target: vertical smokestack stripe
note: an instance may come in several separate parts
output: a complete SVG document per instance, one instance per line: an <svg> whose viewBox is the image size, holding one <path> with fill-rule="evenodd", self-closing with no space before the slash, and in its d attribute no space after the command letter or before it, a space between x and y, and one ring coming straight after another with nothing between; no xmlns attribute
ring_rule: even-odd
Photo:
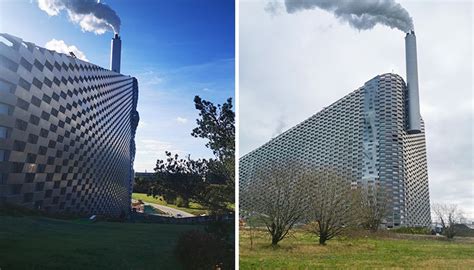
<svg viewBox="0 0 474 270"><path fill-rule="evenodd" d="M408 93L407 97L408 111L408 133L417 133L421 132L421 121L419 101L418 79L417 64L417 60L416 37L414 31L408 32L405 38L406 52L406 61L407 83Z"/></svg>
<svg viewBox="0 0 474 270"><path fill-rule="evenodd" d="M117 33L115 35L111 42L111 48L110 65L110 69L115 72L120 73L121 59L121 40Z"/></svg>

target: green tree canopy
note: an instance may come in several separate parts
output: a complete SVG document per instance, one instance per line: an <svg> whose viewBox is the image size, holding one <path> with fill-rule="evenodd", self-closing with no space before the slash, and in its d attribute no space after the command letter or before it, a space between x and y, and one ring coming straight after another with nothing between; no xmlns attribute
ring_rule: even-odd
<svg viewBox="0 0 474 270"><path fill-rule="evenodd" d="M193 129L191 135L198 138L203 138L208 140L205 146L213 151L216 158L192 160L189 155L184 159L179 158L179 155L166 151L167 156L166 160L157 160L155 171L156 173L157 181L152 185L150 193L155 196L163 196L168 201L181 196L187 205L191 199L192 200L206 206L212 211L218 213L218 212L227 211L229 205L234 202L235 144L235 114L232 110L232 100L230 97L224 104L215 106L212 102L204 100L197 96L194 99L196 109L199 110L199 117L196 121L197 127Z"/></svg>

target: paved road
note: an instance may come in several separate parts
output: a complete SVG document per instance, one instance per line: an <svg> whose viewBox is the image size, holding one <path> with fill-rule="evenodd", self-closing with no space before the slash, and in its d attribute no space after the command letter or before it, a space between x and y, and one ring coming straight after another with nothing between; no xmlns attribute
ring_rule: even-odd
<svg viewBox="0 0 474 270"><path fill-rule="evenodd" d="M149 205L162 211L168 213L172 216L174 217L178 217L178 215L181 215L181 217L194 217L194 215L184 211L173 208L166 206L161 205L152 203L144 202L145 205ZM135 202L137 201L135 200L131 200Z"/></svg>

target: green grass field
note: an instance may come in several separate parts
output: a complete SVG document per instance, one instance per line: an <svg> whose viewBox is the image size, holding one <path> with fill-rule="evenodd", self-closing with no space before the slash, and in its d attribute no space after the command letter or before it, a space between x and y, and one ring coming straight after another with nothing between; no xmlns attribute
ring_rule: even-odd
<svg viewBox="0 0 474 270"><path fill-rule="evenodd" d="M460 238L450 241L422 238L418 239L414 236L405 236L412 239L399 239L388 237L373 236L352 238L344 237L328 241L326 246L317 245L317 238L312 234L302 231L296 231L288 239L284 239L276 250L270 247L270 241L265 232L261 231L256 232L253 241L253 250L250 249L250 237L249 230L240 230L240 269L318 269L322 268L363 269L371 268L386 269L394 268L407 269L474 269L474 238Z"/></svg>
<svg viewBox="0 0 474 270"><path fill-rule="evenodd" d="M169 204L160 197L154 198L151 196L147 196L147 194L139 193L133 193L132 195L132 199L141 200L144 202L153 203L181 210L192 214L195 215L207 214L208 212L203 206L199 204L194 202L190 202L189 207L190 208L179 207L173 204Z"/></svg>
<svg viewBox="0 0 474 270"><path fill-rule="evenodd" d="M189 230L202 228L197 225L179 225L103 222L89 223L67 220L60 220L41 217L13 217L0 215L0 269L4 270L17 269L181 269L173 254L174 246L180 234Z"/></svg>

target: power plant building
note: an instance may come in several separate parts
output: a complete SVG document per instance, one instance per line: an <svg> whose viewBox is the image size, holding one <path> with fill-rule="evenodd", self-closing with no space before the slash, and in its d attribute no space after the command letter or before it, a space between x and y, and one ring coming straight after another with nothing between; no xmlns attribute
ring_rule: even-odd
<svg viewBox="0 0 474 270"><path fill-rule="evenodd" d="M138 84L135 78L118 73L78 59L72 55L66 55L45 49L8 34L0 34L0 202L53 212L64 212L82 214L94 214L117 216L128 213L130 209L135 149L134 136L139 119L137 110ZM120 70L120 60L111 62ZM113 53L120 55L120 51Z"/></svg>
<svg viewBox="0 0 474 270"><path fill-rule="evenodd" d="M367 82L360 88L347 95L306 120L271 140L262 146L240 158L239 178L240 194L246 194L258 170L275 166L283 168L288 165L288 161L296 162L308 170L330 170L346 181L346 186L341 188L352 188L372 186L383 187L389 209L384 223L389 227L410 226L429 226L431 222L424 124L419 114L417 74L408 74L408 86L399 75L389 73L377 76ZM416 57L416 45L409 44L414 40L414 32L407 34L407 51L415 50L414 57ZM416 71L416 60L407 59L407 73ZM250 205L250 201L241 200L240 205L243 210ZM413 53L409 52L406 57L413 57ZM416 89L412 86L416 84Z"/></svg>

